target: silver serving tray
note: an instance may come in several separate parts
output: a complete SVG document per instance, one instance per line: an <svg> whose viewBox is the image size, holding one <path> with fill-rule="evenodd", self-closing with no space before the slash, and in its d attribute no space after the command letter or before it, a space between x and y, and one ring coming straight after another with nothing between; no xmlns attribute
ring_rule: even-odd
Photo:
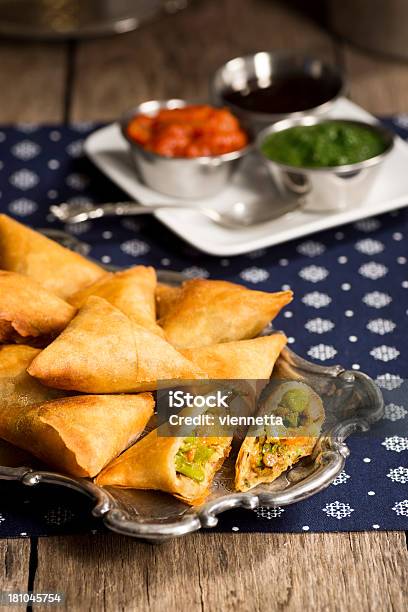
<svg viewBox="0 0 408 612"><path fill-rule="evenodd" d="M39 470L29 466L14 467L0 466L0 480L18 481L27 486L35 486L43 483L54 484L79 491L93 500L93 515L102 519L107 528L117 533L157 542L218 525L218 514L234 508L242 508L253 510L259 506L270 507L285 506L304 500L327 487L343 469L349 450L345 442L348 436L357 431L366 431L383 416L383 400L380 390L368 376L360 372L348 371L340 366L324 367L308 362L286 348L277 362L278 378L285 380L302 380L308 384L322 397L326 412L326 421L333 423L318 440L312 456L301 461L271 484L259 486L247 493L238 493L233 490L235 460L237 449L233 450L222 468L215 477L210 496L203 505L191 508L167 494L153 491L141 491L109 487L103 488L86 479L73 478L60 473ZM61 232L46 232L49 236L80 252L85 253L84 245ZM178 285L184 278L177 272L161 271L157 274L160 281Z"/></svg>

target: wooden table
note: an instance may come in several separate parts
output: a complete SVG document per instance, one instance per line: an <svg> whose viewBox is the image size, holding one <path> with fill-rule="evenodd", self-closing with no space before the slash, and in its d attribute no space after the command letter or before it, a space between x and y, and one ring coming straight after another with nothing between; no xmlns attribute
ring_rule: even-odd
<svg viewBox="0 0 408 612"><path fill-rule="evenodd" d="M65 591L70 610L199 610L363 610L396 611L406 609L408 576L406 536L403 532L340 534L225 534L198 533L157 547L114 535L11 540L0 540L0 590ZM408 65L368 55L331 36L321 25L290 7L292 3L269 0L199 0L183 13L165 18L136 32L109 39L62 44L0 42L0 122L49 122L112 119L128 107L147 98L178 96L186 97L206 96L209 76L218 65L232 56L263 49L291 47L332 58L344 66L348 75L350 97L372 112L382 115L408 111Z"/></svg>

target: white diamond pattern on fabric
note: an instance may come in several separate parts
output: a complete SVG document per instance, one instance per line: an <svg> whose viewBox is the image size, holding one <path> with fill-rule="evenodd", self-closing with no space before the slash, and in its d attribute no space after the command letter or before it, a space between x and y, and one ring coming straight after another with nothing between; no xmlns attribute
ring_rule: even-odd
<svg viewBox="0 0 408 612"><path fill-rule="evenodd" d="M67 144L66 150L69 155L74 158L76 158L80 157L83 153L83 145L84 141L81 139L82 140L78 140L71 142L68 146Z"/></svg>
<svg viewBox="0 0 408 612"><path fill-rule="evenodd" d="M365 233L369 233L373 232L381 227L381 223L378 219L374 218L367 218L369 219L364 219L357 222L354 225L355 228Z"/></svg>
<svg viewBox="0 0 408 612"><path fill-rule="evenodd" d="M394 503L396 504L391 509L395 511L397 515L401 516L408 517L408 499Z"/></svg>
<svg viewBox="0 0 408 612"><path fill-rule="evenodd" d="M299 270L299 276L305 280L314 283L322 281L326 279L329 274L329 272L326 268L318 266L312 265Z"/></svg>
<svg viewBox="0 0 408 612"><path fill-rule="evenodd" d="M385 276L388 272L388 268L382 264L375 262L371 262L364 264L359 268L358 272L363 276L372 280L377 280Z"/></svg>
<svg viewBox="0 0 408 612"><path fill-rule="evenodd" d="M9 179L10 184L11 184L18 189L25 191L34 188L38 184L39 180L39 176L34 172L28 169L24 168L17 171L10 176Z"/></svg>
<svg viewBox="0 0 408 612"><path fill-rule="evenodd" d="M332 330L336 326L332 321L318 317L314 319L309 320L305 325L305 327L309 332L314 333L321 334L326 333Z"/></svg>
<svg viewBox="0 0 408 612"><path fill-rule="evenodd" d="M120 247L123 252L134 257L138 257L144 255L150 251L150 247L146 242L136 239L132 239L121 244Z"/></svg>
<svg viewBox="0 0 408 612"><path fill-rule="evenodd" d="M384 417L386 419L394 422L395 421L405 418L408 412L403 406L394 404L395 403L391 403L385 406Z"/></svg>
<svg viewBox="0 0 408 612"><path fill-rule="evenodd" d="M387 477L391 479L392 481L397 483L404 484L408 483L408 467L400 466L399 467L392 469L390 469L387 475Z"/></svg>
<svg viewBox="0 0 408 612"><path fill-rule="evenodd" d="M381 253L385 248L383 243L377 240L369 238L358 241L355 245L355 249L360 252L367 255L375 255Z"/></svg>
<svg viewBox="0 0 408 612"><path fill-rule="evenodd" d="M385 362L391 361L395 359L400 355L400 351L398 351L395 347L385 346L387 345L382 345L371 349L370 354L374 359L379 360Z"/></svg>
<svg viewBox="0 0 408 612"><path fill-rule="evenodd" d="M315 257L320 255L325 252L326 248L322 243L310 240L302 243L296 247L297 252L305 256L311 257Z"/></svg>
<svg viewBox="0 0 408 612"><path fill-rule="evenodd" d="M254 266L254 267L247 268L241 271L240 276L245 281L255 284L266 281L269 277L269 273L265 269L259 268Z"/></svg>
<svg viewBox="0 0 408 612"><path fill-rule="evenodd" d="M386 374L380 375L376 378L376 383L382 388L386 389L390 391L398 388L402 385L403 379L398 375L387 373Z"/></svg>
<svg viewBox="0 0 408 612"><path fill-rule="evenodd" d="M378 291L374 291L365 295L363 298L363 302L368 306L378 309L382 308L386 306L391 303L392 299L389 295Z"/></svg>
<svg viewBox="0 0 408 612"><path fill-rule="evenodd" d="M278 518L285 512L284 508L280 507L273 508L263 507L261 506L257 508L254 511L258 518L261 518L271 520L271 519Z"/></svg>
<svg viewBox="0 0 408 612"><path fill-rule="evenodd" d="M315 291L303 296L302 301L305 305L316 308L317 309L328 306L332 301L331 297L326 294Z"/></svg>
<svg viewBox="0 0 408 612"><path fill-rule="evenodd" d="M28 216L32 214L37 211L38 207L36 202L27 198L20 198L9 203L8 209L11 213L17 216L23 217Z"/></svg>
<svg viewBox="0 0 408 612"><path fill-rule="evenodd" d="M333 358L337 354L337 350L332 346L326 345L321 343L311 347L307 352L308 355L313 358L321 361L325 361Z"/></svg>
<svg viewBox="0 0 408 612"><path fill-rule="evenodd" d="M384 335L393 332L397 325L392 321L387 319L377 318L379 319L370 320L366 327L370 331L380 335Z"/></svg>
<svg viewBox="0 0 408 612"><path fill-rule="evenodd" d="M343 469L333 481L331 484L335 486L336 486L347 483L347 481L351 478L349 474L347 474Z"/></svg>
<svg viewBox="0 0 408 612"><path fill-rule="evenodd" d="M40 146L36 143L32 141L28 140L23 140L23 141L16 143L11 149L12 154L17 158L23 161L28 161L38 156L41 150Z"/></svg>
<svg viewBox="0 0 408 612"><path fill-rule="evenodd" d="M350 516L354 510L348 503L344 503L339 501L334 501L334 502L326 504L326 506L321 510L326 513L327 516L335 518L339 520Z"/></svg>
<svg viewBox="0 0 408 612"><path fill-rule="evenodd" d="M387 451L390 451L399 453L408 450L408 438L399 436L393 436L391 437L386 437L384 441L381 444L385 447Z"/></svg>

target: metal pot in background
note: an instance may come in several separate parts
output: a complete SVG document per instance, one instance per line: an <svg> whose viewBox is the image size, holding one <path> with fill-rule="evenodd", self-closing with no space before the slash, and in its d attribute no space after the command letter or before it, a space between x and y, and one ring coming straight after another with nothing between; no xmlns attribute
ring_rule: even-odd
<svg viewBox="0 0 408 612"><path fill-rule="evenodd" d="M333 30L342 37L362 48L372 51L402 58L408 60L408 0L328 0L329 7L329 22Z"/></svg>

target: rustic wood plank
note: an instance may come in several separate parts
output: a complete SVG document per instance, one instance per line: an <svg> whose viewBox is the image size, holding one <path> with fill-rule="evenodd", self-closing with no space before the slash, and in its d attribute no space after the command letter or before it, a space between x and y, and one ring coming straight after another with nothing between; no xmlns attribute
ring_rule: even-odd
<svg viewBox="0 0 408 612"><path fill-rule="evenodd" d="M349 83L350 98L374 114L381 115L390 115L404 112L408 112L408 62L389 60L358 50L350 45L343 44L344 63Z"/></svg>
<svg viewBox="0 0 408 612"><path fill-rule="evenodd" d="M303 49L328 57L333 57L334 48L329 36L312 21L287 7L285 3L269 0L196 0L188 9L175 15L166 17L135 32L103 41L87 41L79 44L76 55L76 72L74 81L72 115L73 120L97 119L101 120L117 117L126 108L149 98L165 98L175 96L190 98L207 98L209 79L214 70L229 58L254 51L275 48Z"/></svg>
<svg viewBox="0 0 408 612"><path fill-rule="evenodd" d="M17 540L11 539L0 540L0 591L27 591L29 571L30 541L26 539ZM26 606L19 606L12 608L16 610L25 610Z"/></svg>
<svg viewBox="0 0 408 612"><path fill-rule="evenodd" d="M0 123L27 122L57 122L63 119L66 72L67 64L67 47L63 44L54 44L15 42L1 41L0 46L0 89L1 93L0 116Z"/></svg>
<svg viewBox="0 0 408 612"><path fill-rule="evenodd" d="M66 590L68 609L84 612L88 610L155 610L159 612L180 609L212 611L216 610L247 611L268 609L275 610L301 611L305 608L321 610L377 610L401 612L405 609L408 555L403 533L316 534L301 535L279 534L230 534L224 535L207 533L193 535L156 546L113 535L43 539L39 543L39 563L34 585L36 591Z"/></svg>

